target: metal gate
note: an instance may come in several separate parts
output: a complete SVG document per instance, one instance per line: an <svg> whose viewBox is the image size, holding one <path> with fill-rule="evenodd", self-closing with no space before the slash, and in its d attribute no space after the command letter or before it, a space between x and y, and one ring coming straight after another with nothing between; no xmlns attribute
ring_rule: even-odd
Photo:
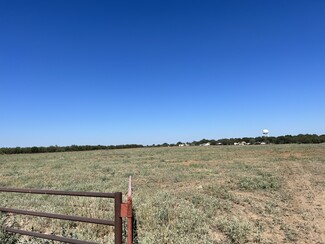
<svg viewBox="0 0 325 244"><path fill-rule="evenodd" d="M129 179L129 187L127 200L124 204L122 201L122 193L120 192L109 193L93 192L66 191L48 190L25 189L13 188L0 188L0 192L22 193L29 194L39 194L52 195L69 196L88 197L107 198L114 199L114 220L99 219L67 215L48 213L7 208L0 207L0 212L16 214L50 218L55 219L68 220L72 221L114 226L115 244L122 244L122 218L128 218L128 229L127 234L128 244L132 244L133 235L132 232L132 201L131 176ZM52 235L6 227L3 227L5 231L18 234L32 236L44 239L59 241L66 243L79 244L96 244L93 242L85 241Z"/></svg>

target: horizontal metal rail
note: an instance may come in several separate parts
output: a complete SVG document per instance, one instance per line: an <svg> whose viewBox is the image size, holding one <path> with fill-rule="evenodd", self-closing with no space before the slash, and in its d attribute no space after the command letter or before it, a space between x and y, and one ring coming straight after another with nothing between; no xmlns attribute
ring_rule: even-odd
<svg viewBox="0 0 325 244"><path fill-rule="evenodd" d="M91 197L111 198L115 198L115 193L109 193L93 192L89 192L71 191L67 191L47 190L39 190L31 189L11 188L1 188L0 186L0 192L5 192L24 193L36 194L55 195L72 196Z"/></svg>
<svg viewBox="0 0 325 244"><path fill-rule="evenodd" d="M85 217L73 216L57 214L48 213L31 211L22 210L7 208L1 208L0 206L0 212L11 213L16 214L27 215L31 216L44 217L56 219L68 220L82 222L97 224L107 225L114 226L115 224L115 222L111 220L96 219Z"/></svg>
<svg viewBox="0 0 325 244"><path fill-rule="evenodd" d="M98 244L94 242L92 242L79 240L62 237L58 236L45 234L41 233L33 232L22 230L11 228L4 228L5 231L18 234L31 236L40 238L45 239L59 241L67 243L76 244Z"/></svg>

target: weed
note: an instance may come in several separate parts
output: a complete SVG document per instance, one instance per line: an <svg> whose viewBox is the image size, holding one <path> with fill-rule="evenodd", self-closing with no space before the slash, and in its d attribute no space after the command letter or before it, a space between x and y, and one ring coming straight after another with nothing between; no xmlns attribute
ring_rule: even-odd
<svg viewBox="0 0 325 244"><path fill-rule="evenodd" d="M234 218L229 218L223 219L218 222L218 228L228 236L233 243L245 243L249 234L249 233L252 229L252 225L246 220L233 217Z"/></svg>
<svg viewBox="0 0 325 244"><path fill-rule="evenodd" d="M270 201L266 203L265 208L266 212L269 214L273 214L277 212L278 203L277 205L277 203L273 201Z"/></svg>
<svg viewBox="0 0 325 244"><path fill-rule="evenodd" d="M298 240L298 233L294 230L290 228L286 228L284 229L285 235L285 236L288 241L295 242Z"/></svg>
<svg viewBox="0 0 325 244"><path fill-rule="evenodd" d="M248 190L278 190L280 187L279 178L275 177L268 173L265 173L250 177L243 177L240 179L238 184L241 189Z"/></svg>
<svg viewBox="0 0 325 244"><path fill-rule="evenodd" d="M165 207L161 207L160 209L159 207L157 214L158 222L161 224L168 224L169 218L169 213L167 208Z"/></svg>
<svg viewBox="0 0 325 244"><path fill-rule="evenodd" d="M19 236L15 234L9 233L5 231L5 227L7 224L7 218L5 214L1 214L0 212L0 243L10 244L14 244L18 243L19 239Z"/></svg>

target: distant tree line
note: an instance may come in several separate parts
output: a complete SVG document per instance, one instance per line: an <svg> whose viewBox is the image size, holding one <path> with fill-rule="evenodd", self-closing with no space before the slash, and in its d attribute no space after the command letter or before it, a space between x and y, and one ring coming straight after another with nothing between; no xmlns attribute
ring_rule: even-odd
<svg viewBox="0 0 325 244"><path fill-rule="evenodd" d="M297 135L289 135L274 137L254 137L232 138L225 138L216 140L214 139L208 140L210 139L203 139L199 141L187 142L178 142L175 144L170 144L166 143L158 145L151 145L155 147L170 146L178 146L182 144L184 145L195 146L203 145L208 143L211 145L234 145L234 143L239 143L244 142L248 143L252 145L257 145L262 143L271 144L288 144L292 143L299 144L310 144L325 143L325 135L307 134L301 134Z"/></svg>
<svg viewBox="0 0 325 244"><path fill-rule="evenodd" d="M98 145L95 146L91 145L84 145L80 146L76 145L66 146L60 146L38 147L25 147L5 148L0 148L0 154L15 154L36 153L58 152L80 151L100 150L109 149L113 149L134 148L138 148L143 147L143 145L133 144L127 144L123 145L112 145L108 146Z"/></svg>
<svg viewBox="0 0 325 244"><path fill-rule="evenodd" d="M301 144L310 144L325 143L325 135L307 134L300 134L298 135L289 135L274 137L254 137L232 138L227 138L215 140L203 139L199 141L188 142L184 143L182 142L178 142L174 144L162 143L164 144L154 144L146 147L171 147L176 146L183 145L196 146L203 145L208 143L213 146L214 145L234 145L234 143L238 143L245 142L250 144L255 145L263 143L270 144L288 144L292 143ZM36 153L58 152L81 151L113 149L140 148L145 146L138 144L126 144L124 145L111 145L107 146L101 145L93 146L95 145L84 145L80 146L76 145L66 146L60 146L38 147L25 147L5 148L0 148L0 154L13 154Z"/></svg>

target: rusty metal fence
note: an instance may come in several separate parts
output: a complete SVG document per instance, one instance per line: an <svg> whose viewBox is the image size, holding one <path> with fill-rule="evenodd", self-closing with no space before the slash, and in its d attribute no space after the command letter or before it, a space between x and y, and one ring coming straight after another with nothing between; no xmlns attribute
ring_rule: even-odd
<svg viewBox="0 0 325 244"><path fill-rule="evenodd" d="M29 194L41 194L50 195L71 196L88 197L105 198L109 198L114 199L114 220L97 219L93 218L57 214L40 212L0 207L0 212L13 214L34 216L73 221L97 224L110 226L114 226L115 244L122 244L122 218L128 218L128 225L127 238L128 244L132 244L133 239L132 226L132 201L131 178L130 176L129 183L129 187L127 200L124 204L122 201L122 193L120 192L109 193L93 192L66 191L48 190L23 189L15 188L0 188L0 192L22 193ZM95 244L97 243L74 239L58 236L23 230L7 227L3 227L4 230L8 232L31 236L51 240L74 244Z"/></svg>

